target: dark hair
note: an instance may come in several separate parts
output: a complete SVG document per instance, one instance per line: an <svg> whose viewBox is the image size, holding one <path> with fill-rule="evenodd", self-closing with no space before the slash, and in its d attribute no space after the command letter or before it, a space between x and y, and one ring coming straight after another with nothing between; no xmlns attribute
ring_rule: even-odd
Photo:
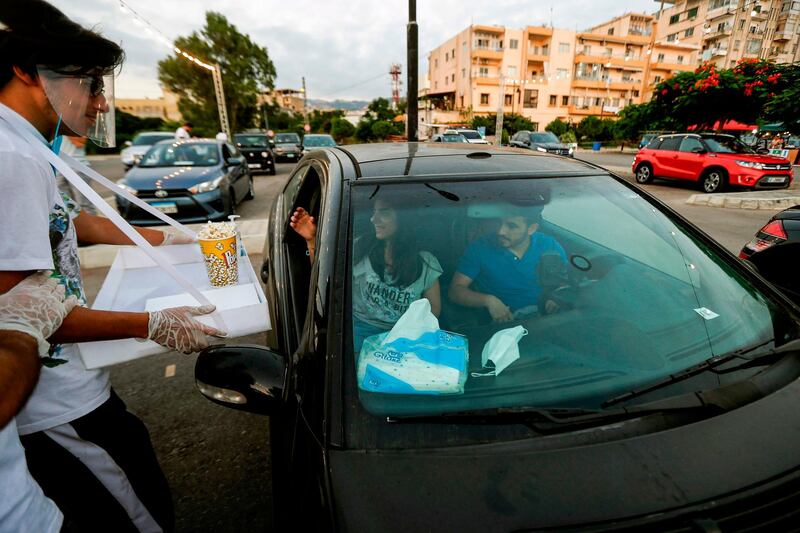
<svg viewBox="0 0 800 533"><path fill-rule="evenodd" d="M6 27L0 29L0 88L4 87L14 76L13 67L17 67L34 78L37 74L36 65L43 65L53 71L66 75L83 76L88 75L97 76L112 73L124 60L124 53L120 46L91 30L87 29L72 21L56 8L41 0L1 0L0 5L0 22Z"/></svg>
<svg viewBox="0 0 800 533"><path fill-rule="evenodd" d="M184 126L191 128L193 128L193 124L192 123L187 121L188 122L184 122L183 125Z"/></svg>
<svg viewBox="0 0 800 533"><path fill-rule="evenodd" d="M395 280L392 286L407 287L419 278L422 273L424 260L420 254L420 250L416 234L414 219L408 211L393 206L397 219L397 229L393 239L393 267ZM378 239L375 234L374 228L370 226L370 230L356 240L356 246L353 260L354 264L362 261L365 257L369 258L372 268L382 280L384 279L385 265L385 242Z"/></svg>

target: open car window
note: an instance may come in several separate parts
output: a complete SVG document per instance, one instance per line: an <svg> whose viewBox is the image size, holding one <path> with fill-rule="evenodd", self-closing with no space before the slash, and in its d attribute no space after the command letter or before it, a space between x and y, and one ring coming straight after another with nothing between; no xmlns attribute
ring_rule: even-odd
<svg viewBox="0 0 800 533"><path fill-rule="evenodd" d="M382 417L438 414L504 407L576 407L596 410L607 399L662 379L716 355L779 338L781 343L797 337L797 328L783 307L760 291L714 251L634 191L608 176L369 185L355 185L352 194L347 315L353 322L345 332L347 391L366 412ZM504 277L535 288L508 303L514 317L506 323L494 323L486 309L459 305L448 297L448 289L456 273L467 269L474 291L501 295ZM538 260L523 256L516 268L498 236L505 217L519 205L524 198L541 217L535 236ZM419 312L413 320L403 321L405 311L433 285L437 281L442 301L437 334L430 337L431 316ZM383 255L388 219L394 219L396 247L411 258L413 274L399 282L402 259ZM554 313L546 309L548 299L557 303ZM509 270L490 271L503 261ZM520 326L525 334L504 332ZM498 332L503 342L491 341Z"/></svg>

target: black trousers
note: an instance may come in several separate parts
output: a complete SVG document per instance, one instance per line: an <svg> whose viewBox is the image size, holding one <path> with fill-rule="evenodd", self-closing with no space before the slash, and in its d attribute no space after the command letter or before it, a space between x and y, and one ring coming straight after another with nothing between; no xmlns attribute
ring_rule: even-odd
<svg viewBox="0 0 800 533"><path fill-rule="evenodd" d="M112 389L110 399L90 413L69 423L51 429L19 437L25 449L29 470L47 496L53 500L65 515L65 530L87 532L171 533L174 529L174 509L170 491L165 477L157 461L147 429L138 417L127 411L125 404Z"/></svg>

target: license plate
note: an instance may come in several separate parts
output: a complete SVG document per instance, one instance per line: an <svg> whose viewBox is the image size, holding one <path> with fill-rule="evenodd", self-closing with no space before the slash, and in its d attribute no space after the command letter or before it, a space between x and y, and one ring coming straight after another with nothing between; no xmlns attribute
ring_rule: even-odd
<svg viewBox="0 0 800 533"><path fill-rule="evenodd" d="M251 163L247 165L249 166L247 167L252 168L260 168L261 165L258 163Z"/></svg>
<svg viewBox="0 0 800 533"><path fill-rule="evenodd" d="M150 205L163 213L177 213L178 211L177 205L175 203L167 202L154 202L150 204Z"/></svg>
<svg viewBox="0 0 800 533"><path fill-rule="evenodd" d="M295 154L287 154L288 159L289 158L291 158L295 157Z"/></svg>
<svg viewBox="0 0 800 533"><path fill-rule="evenodd" d="M785 177L778 176L774 176L772 177L768 177L766 181L769 183L784 183L786 179Z"/></svg>

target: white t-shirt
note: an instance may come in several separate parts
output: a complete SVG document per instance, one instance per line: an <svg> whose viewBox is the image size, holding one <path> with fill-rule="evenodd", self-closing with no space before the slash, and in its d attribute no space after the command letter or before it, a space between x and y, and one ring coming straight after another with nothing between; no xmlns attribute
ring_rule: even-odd
<svg viewBox="0 0 800 533"><path fill-rule="evenodd" d="M55 504L45 496L40 487L32 478L27 468L24 451L19 441L15 424L13 420L0 432L0 533L47 533L60 531L63 520L63 516Z"/></svg>
<svg viewBox="0 0 800 533"><path fill-rule="evenodd" d="M65 287L67 296L74 295L85 304L73 219L81 209L71 201L65 201L57 190L53 168L35 153L32 147L4 120L0 119L0 233L4 236L0 241L0 271L54 270ZM90 412L106 401L110 395L109 373L105 370L85 370L74 344L52 345L49 355L43 358L40 378L32 395L16 420L20 434L30 434L69 422ZM44 138L25 120L31 134L44 143ZM15 113L1 104L5 113Z"/></svg>
<svg viewBox="0 0 800 533"><path fill-rule="evenodd" d="M421 298L425 291L431 287L442 273L442 268L436 257L426 251L419 251L422 262L422 270L420 276L407 287L395 286L393 278L385 274L383 279L375 272L368 257L365 257L353 267L353 293L352 298L353 316L358 319L371 325L387 330L391 329L407 309L411 303Z"/></svg>
<svg viewBox="0 0 800 533"><path fill-rule="evenodd" d="M178 140L185 139L189 139L190 135L188 131L183 128L183 126L180 127L175 130L175 139Z"/></svg>

